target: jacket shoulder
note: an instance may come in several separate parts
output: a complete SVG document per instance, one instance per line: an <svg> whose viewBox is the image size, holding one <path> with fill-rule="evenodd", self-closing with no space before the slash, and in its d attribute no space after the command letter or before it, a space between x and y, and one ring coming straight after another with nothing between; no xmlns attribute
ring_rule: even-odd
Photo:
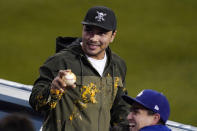
<svg viewBox="0 0 197 131"><path fill-rule="evenodd" d="M128 68L126 66L126 62L123 60L125 59L123 59L118 55L114 52L112 52L112 59L115 64L121 67Z"/></svg>
<svg viewBox="0 0 197 131"><path fill-rule="evenodd" d="M154 125L150 126L147 126L139 130L142 131L171 131L171 129L164 125Z"/></svg>

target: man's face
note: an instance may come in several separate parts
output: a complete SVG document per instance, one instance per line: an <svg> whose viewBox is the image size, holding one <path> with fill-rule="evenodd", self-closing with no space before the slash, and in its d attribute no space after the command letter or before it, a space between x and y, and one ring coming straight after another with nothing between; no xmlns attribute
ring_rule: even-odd
<svg viewBox="0 0 197 131"><path fill-rule="evenodd" d="M95 26L84 25L83 27L82 36L82 48L85 53L89 56L96 59L102 59L104 58L105 50L114 39L115 38L116 32L112 33L112 31L108 31L102 28Z"/></svg>
<svg viewBox="0 0 197 131"><path fill-rule="evenodd" d="M131 110L127 117L128 121L129 121L130 131L138 131L142 128L146 126L154 125L155 123L154 115L150 115L148 114L148 110L144 108L144 107L136 103L134 103L131 108Z"/></svg>

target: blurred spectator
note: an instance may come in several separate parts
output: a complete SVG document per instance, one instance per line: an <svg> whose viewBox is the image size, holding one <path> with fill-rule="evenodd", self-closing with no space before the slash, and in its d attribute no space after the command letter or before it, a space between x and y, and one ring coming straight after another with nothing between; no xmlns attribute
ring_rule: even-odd
<svg viewBox="0 0 197 131"><path fill-rule="evenodd" d="M35 131L34 127L32 123L27 116L26 116L22 114L18 114L14 113L15 114L11 114L6 116L2 119L0 121L0 131Z"/></svg>

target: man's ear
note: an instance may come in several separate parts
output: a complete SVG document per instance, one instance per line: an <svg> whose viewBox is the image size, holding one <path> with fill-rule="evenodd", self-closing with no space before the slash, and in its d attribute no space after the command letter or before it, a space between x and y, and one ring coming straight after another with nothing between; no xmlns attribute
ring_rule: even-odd
<svg viewBox="0 0 197 131"><path fill-rule="evenodd" d="M112 43L116 35L117 31L116 29L113 33L112 31L112 34L110 42Z"/></svg>
<svg viewBox="0 0 197 131"><path fill-rule="evenodd" d="M155 125L159 123L160 119L160 114L156 113L154 115L154 119L153 117L154 121L153 124Z"/></svg>

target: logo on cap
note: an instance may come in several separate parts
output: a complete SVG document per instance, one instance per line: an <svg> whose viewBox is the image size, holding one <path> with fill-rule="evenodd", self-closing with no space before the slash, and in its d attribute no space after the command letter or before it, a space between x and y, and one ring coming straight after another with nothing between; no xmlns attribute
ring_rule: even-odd
<svg viewBox="0 0 197 131"><path fill-rule="evenodd" d="M95 19L100 22L103 21L105 21L104 16L108 15L107 14L102 12L97 11L97 14L99 15L95 16Z"/></svg>
<svg viewBox="0 0 197 131"><path fill-rule="evenodd" d="M159 109L158 105L155 105L154 109L158 111Z"/></svg>

